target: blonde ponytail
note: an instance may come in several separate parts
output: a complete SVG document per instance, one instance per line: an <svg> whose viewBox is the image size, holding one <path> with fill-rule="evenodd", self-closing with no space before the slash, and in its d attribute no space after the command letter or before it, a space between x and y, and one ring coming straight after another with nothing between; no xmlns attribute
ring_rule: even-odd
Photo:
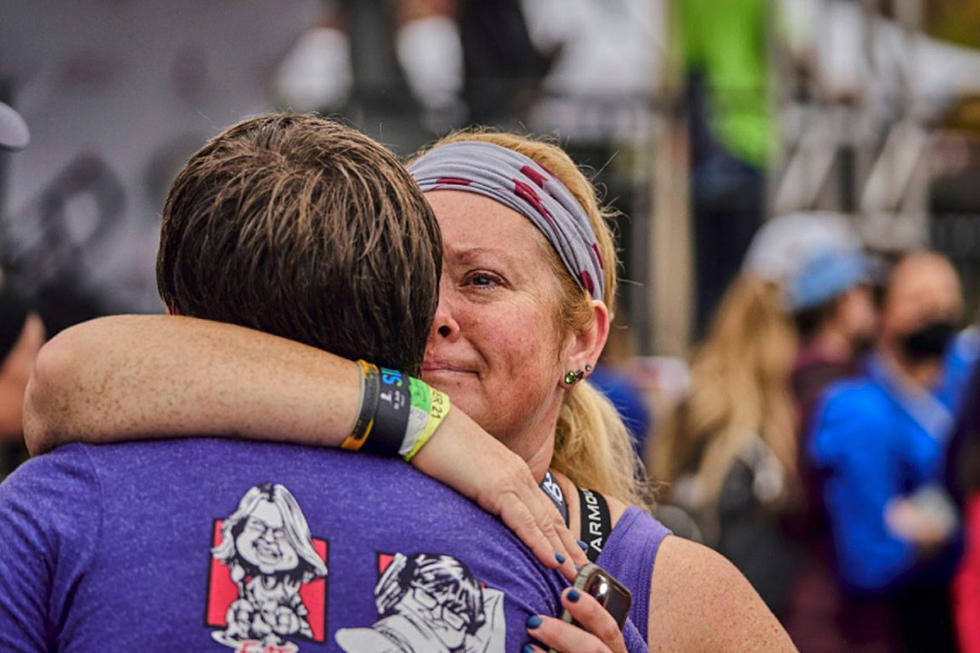
<svg viewBox="0 0 980 653"><path fill-rule="evenodd" d="M633 448L631 437L617 411L608 399L587 382L583 382L568 391L560 411L556 428L555 450L551 467L568 476L578 487L589 488L631 504L648 507L651 502L643 477L642 465Z"/></svg>

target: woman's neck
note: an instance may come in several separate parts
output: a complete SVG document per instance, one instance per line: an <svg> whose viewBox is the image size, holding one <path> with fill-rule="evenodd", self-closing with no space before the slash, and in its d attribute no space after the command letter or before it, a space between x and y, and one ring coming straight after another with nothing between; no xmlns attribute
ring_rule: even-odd
<svg viewBox="0 0 980 653"><path fill-rule="evenodd" d="M529 442L528 452L517 451L527 463L535 479L540 483L543 479L546 472L550 468L554 452L554 437L553 430L551 435L543 438L539 438L537 443Z"/></svg>
<svg viewBox="0 0 980 653"><path fill-rule="evenodd" d="M561 405L560 400L533 415L530 422L522 429L505 437L498 438L510 449L524 459L530 468L535 479L540 482L551 465L554 454L555 436L558 415Z"/></svg>

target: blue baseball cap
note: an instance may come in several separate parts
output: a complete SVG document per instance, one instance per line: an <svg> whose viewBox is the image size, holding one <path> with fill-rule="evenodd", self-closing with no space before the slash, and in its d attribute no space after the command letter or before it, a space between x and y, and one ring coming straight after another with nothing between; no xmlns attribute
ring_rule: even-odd
<svg viewBox="0 0 980 653"><path fill-rule="evenodd" d="M776 217L766 222L755 235L745 258L744 269L758 277L777 283L783 289L784 303L787 310L794 312L821 305L852 287L868 281L870 277L869 264L862 250L862 242L847 216L832 212L797 212Z"/></svg>
<svg viewBox="0 0 980 653"><path fill-rule="evenodd" d="M837 250L829 249L814 256L804 263L787 289L787 299L790 310L795 312L822 305L848 290L869 280L868 267L866 259L860 250Z"/></svg>

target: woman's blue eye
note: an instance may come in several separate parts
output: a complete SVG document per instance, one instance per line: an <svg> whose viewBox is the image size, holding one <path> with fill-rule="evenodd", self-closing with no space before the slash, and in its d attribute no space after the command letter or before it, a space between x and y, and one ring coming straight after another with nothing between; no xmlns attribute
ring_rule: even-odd
<svg viewBox="0 0 980 653"><path fill-rule="evenodd" d="M488 287L492 285L496 285L498 282L496 278L490 275L484 274L474 274L469 279L469 283L474 286L483 287Z"/></svg>

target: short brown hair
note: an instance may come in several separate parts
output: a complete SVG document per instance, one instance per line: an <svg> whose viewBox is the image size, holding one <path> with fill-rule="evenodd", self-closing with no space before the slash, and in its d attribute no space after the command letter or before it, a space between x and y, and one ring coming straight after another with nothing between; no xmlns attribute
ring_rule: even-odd
<svg viewBox="0 0 980 653"><path fill-rule="evenodd" d="M302 114L274 114L247 120L218 135L192 156L174 182L164 208L157 268L158 288L162 299L174 313L242 325L295 340L350 358L366 358L385 366L418 373L436 305L442 254L441 238L434 215L414 181L392 154L366 136L335 122Z"/></svg>

